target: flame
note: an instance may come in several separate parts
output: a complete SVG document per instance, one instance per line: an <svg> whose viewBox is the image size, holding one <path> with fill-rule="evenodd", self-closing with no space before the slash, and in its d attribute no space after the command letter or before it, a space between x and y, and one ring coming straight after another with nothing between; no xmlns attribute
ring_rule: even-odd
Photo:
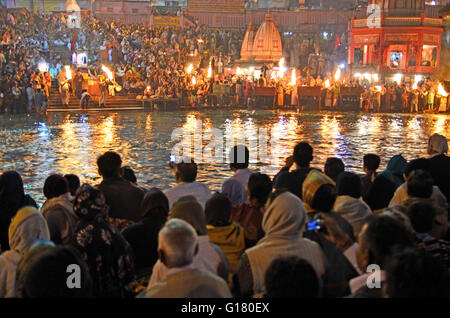
<svg viewBox="0 0 450 318"><path fill-rule="evenodd" d="M438 90L438 95L440 95L444 97L447 97L448 95L448 94L444 88L442 84L443 83L439 83Z"/></svg>
<svg viewBox="0 0 450 318"><path fill-rule="evenodd" d="M324 84L325 86L325 88L329 88L330 86L330 81L327 79Z"/></svg>
<svg viewBox="0 0 450 318"><path fill-rule="evenodd" d="M335 81L339 81L341 76L341 71L339 67L334 75L334 77Z"/></svg>
<svg viewBox="0 0 450 318"><path fill-rule="evenodd" d="M109 80L113 80L113 73L104 65L102 65L101 69L106 73L109 79Z"/></svg>
<svg viewBox="0 0 450 318"><path fill-rule="evenodd" d="M210 63L209 65L207 77L210 78L212 77L212 67Z"/></svg>
<svg viewBox="0 0 450 318"><path fill-rule="evenodd" d="M192 79L192 85L196 85L197 83L195 76L193 76Z"/></svg>
<svg viewBox="0 0 450 318"><path fill-rule="evenodd" d="M297 81L296 76L296 70L294 67L292 70L291 81L291 85L296 85Z"/></svg>
<svg viewBox="0 0 450 318"><path fill-rule="evenodd" d="M283 78L286 71L285 63L285 59L286 58L282 57L279 62L279 69L278 76L279 78Z"/></svg>
<svg viewBox="0 0 450 318"><path fill-rule="evenodd" d="M418 88L418 84L423 78L423 76L419 75L415 75L415 81L412 87L413 89L417 89Z"/></svg>
<svg viewBox="0 0 450 318"><path fill-rule="evenodd" d="M66 78L68 80L72 79L72 73L71 69L69 65L67 65L63 68L65 68Z"/></svg>
<svg viewBox="0 0 450 318"><path fill-rule="evenodd" d="M186 73L189 74L191 73L193 69L193 65L192 64L188 64L190 65L187 67Z"/></svg>

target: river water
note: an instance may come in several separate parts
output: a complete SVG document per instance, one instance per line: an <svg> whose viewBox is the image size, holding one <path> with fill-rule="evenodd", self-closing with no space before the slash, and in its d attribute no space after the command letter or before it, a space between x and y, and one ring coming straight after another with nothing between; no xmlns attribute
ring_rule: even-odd
<svg viewBox="0 0 450 318"><path fill-rule="evenodd" d="M27 193L31 194L41 205L44 200L42 189L46 177L52 173L74 173L80 176L82 182L97 184L100 180L96 165L96 157L108 150L117 151L122 157L123 163L132 167L137 175L139 185L149 188L155 186L164 189L174 184L173 172L168 165L169 156L174 146L192 144L192 153L199 164L198 180L206 182L212 190L219 190L223 180L231 174L227 163L214 155L226 153L232 136L240 141L247 140L251 153L251 167L273 176L297 143L304 140L310 142L314 148L313 165L322 169L327 157L340 157L350 172L362 173L362 158L365 153L376 153L382 157L381 168L385 167L390 157L400 153L408 160L426 155L427 138L436 131L450 139L450 115L414 114L380 114L319 112L223 110L208 110L203 112L191 111L157 112L131 111L74 113L54 112L47 115L0 115L0 171L16 170L22 175ZM208 154L212 146L208 131L215 131L217 136L222 135L223 139L215 139L216 150ZM179 145L181 133L190 138Z"/></svg>

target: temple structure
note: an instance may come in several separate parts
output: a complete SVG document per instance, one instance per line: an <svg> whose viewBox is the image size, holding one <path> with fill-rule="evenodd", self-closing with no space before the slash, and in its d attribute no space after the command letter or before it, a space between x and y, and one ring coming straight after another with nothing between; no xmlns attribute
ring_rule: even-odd
<svg viewBox="0 0 450 318"><path fill-rule="evenodd" d="M265 19L255 34L255 28L251 22L248 27L241 48L241 62L247 62L278 63L282 57L282 42L280 34L277 27L273 21L270 13L267 13Z"/></svg>
<svg viewBox="0 0 450 318"><path fill-rule="evenodd" d="M425 0L369 0L367 15L363 18L352 17L350 28L350 43L348 51L348 62L352 76L364 74L369 78L412 82L414 77L422 75L427 76L433 75L439 68L441 45L441 37L443 30L443 22L441 17L427 17L425 13Z"/></svg>

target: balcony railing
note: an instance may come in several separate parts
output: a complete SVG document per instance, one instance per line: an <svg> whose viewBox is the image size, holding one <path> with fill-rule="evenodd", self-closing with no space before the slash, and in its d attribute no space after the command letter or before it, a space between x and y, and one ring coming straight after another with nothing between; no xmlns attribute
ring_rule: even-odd
<svg viewBox="0 0 450 318"><path fill-rule="evenodd" d="M423 20L419 17L387 17L383 20L379 18L377 19L353 19L353 28L359 28L383 26L423 26L442 27L443 23L442 19L438 18L424 18Z"/></svg>

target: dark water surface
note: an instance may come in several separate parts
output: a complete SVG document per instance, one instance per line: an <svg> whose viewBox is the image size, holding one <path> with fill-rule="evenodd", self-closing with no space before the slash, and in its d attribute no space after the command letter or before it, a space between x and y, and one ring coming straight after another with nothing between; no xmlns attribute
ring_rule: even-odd
<svg viewBox="0 0 450 318"><path fill-rule="evenodd" d="M106 150L114 150L121 154L124 165L130 165L135 171L140 185L149 188L155 186L165 189L174 183L173 171L167 166L171 148L180 141L170 139L175 128L183 128L187 135L192 134L193 144L206 146L210 141L199 139L200 130L195 131L197 124L204 133L212 128L219 129L225 137L248 138L252 154L261 154L262 146L260 129L266 129L271 141L277 141L272 148L270 143L267 151L274 156L268 159L258 156L251 158L251 167L273 175L291 153L294 146L299 141L306 140L314 146L314 158L313 165L322 169L327 157L337 156L344 161L348 170L362 173L362 156L367 153L377 153L382 157L381 168L385 167L390 157L400 153L408 160L426 155L427 137L436 132L450 138L450 115L380 114L317 112L299 113L295 112L228 110L230 111L210 110L202 112L184 111L147 113L143 111L133 111L73 113L50 113L46 116L0 115L0 171L16 170L23 176L26 192L30 194L41 204L44 200L42 189L46 177L51 173L74 173L80 176L82 181L94 184L100 182L95 159ZM223 180L231 174L225 162L218 162L205 155L199 166L199 180L206 182L212 190L219 190Z"/></svg>

